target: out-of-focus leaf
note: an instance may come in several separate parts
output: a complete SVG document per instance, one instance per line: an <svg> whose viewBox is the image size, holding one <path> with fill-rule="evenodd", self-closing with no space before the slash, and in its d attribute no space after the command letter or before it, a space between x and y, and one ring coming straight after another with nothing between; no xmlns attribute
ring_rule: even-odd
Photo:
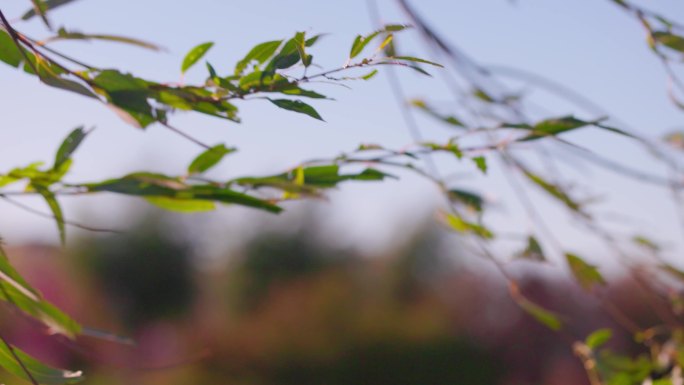
<svg viewBox="0 0 684 385"><path fill-rule="evenodd" d="M490 230L483 226L475 223L469 222L465 220L459 216L449 213L443 211L442 217L445 224L452 229L460 233L470 234L475 235L481 238L486 239L490 239L495 238L493 234Z"/></svg>
<svg viewBox="0 0 684 385"><path fill-rule="evenodd" d="M369 80L375 76L376 74L377 76L378 70L376 69L374 69L367 74L360 77L363 80Z"/></svg>
<svg viewBox="0 0 684 385"><path fill-rule="evenodd" d="M675 148L680 150L684 150L684 132L680 131L675 131L677 132L673 132L669 133L663 137L663 140Z"/></svg>
<svg viewBox="0 0 684 385"><path fill-rule="evenodd" d="M300 113L305 114L316 119L323 121L322 117L318 113L313 107L303 102L298 100L280 99L267 99L277 106L283 109Z"/></svg>
<svg viewBox="0 0 684 385"><path fill-rule="evenodd" d="M429 142L421 143L421 145L434 151L446 151L451 153L457 157L457 159L462 159L463 154L459 146L452 140L445 145Z"/></svg>
<svg viewBox="0 0 684 385"><path fill-rule="evenodd" d="M669 48L679 52L684 53L684 37L667 32L663 31L657 31L652 34L653 39L659 43L668 47Z"/></svg>
<svg viewBox="0 0 684 385"><path fill-rule="evenodd" d="M443 65L434 62L419 58L415 57L405 56L394 56L387 59L392 59L401 61L405 61L417 63L427 64L441 68L443 68Z"/></svg>
<svg viewBox="0 0 684 385"><path fill-rule="evenodd" d="M545 255L541 246L535 237L529 236L527 240L527 244L525 249L516 255L518 258L527 259L529 260L542 262L546 261Z"/></svg>
<svg viewBox="0 0 684 385"><path fill-rule="evenodd" d="M213 47L214 43L212 42L206 42L196 46L187 53L183 61L181 68L181 72L185 73L189 69L194 65Z"/></svg>
<svg viewBox="0 0 684 385"><path fill-rule="evenodd" d="M158 197L146 197L145 199L150 203L165 210L186 213L200 212L211 211L215 209L215 205L212 201L185 199L178 199L166 197Z"/></svg>
<svg viewBox="0 0 684 385"><path fill-rule="evenodd" d="M480 195L467 191L459 189L451 189L448 193L449 198L452 202L459 203L468 207L477 212L482 212L484 204L484 199Z"/></svg>
<svg viewBox="0 0 684 385"><path fill-rule="evenodd" d="M223 143L206 150L194 159L188 168L188 173L203 173L217 164L222 160L224 156L235 151L235 148L227 148Z"/></svg>
<svg viewBox="0 0 684 385"><path fill-rule="evenodd" d="M612 330L607 328L603 328L605 329L600 329L593 332L586 338L585 342L588 347L592 349L596 349L602 346L611 339L612 335Z"/></svg>
<svg viewBox="0 0 684 385"><path fill-rule="evenodd" d="M563 324L559 316L555 313L545 309L529 300L521 294L517 285L513 281L510 284L510 290L511 296L518 306L537 321L552 330L557 331L562 329Z"/></svg>
<svg viewBox="0 0 684 385"><path fill-rule="evenodd" d="M31 287L11 265L4 251L0 247L0 300L8 302L16 306L20 310L45 324L51 332L58 333L73 339L79 333L81 329L80 325L52 305L45 301L37 291Z"/></svg>
<svg viewBox="0 0 684 385"><path fill-rule="evenodd" d="M583 289L590 290L596 286L602 286L606 284L605 280L596 267L585 262L582 258L570 253L565 253L566 260L574 277Z"/></svg>
<svg viewBox="0 0 684 385"><path fill-rule="evenodd" d="M53 170L58 170L70 158L73 153L78 147L87 134L83 127L79 127L72 131L65 139L60 146L56 154L54 163Z"/></svg>
<svg viewBox="0 0 684 385"><path fill-rule="evenodd" d="M40 17L44 23L48 28L51 28L51 25L47 17L47 8L46 3L40 0L31 0L31 1L33 5L34 14L40 16Z"/></svg>
<svg viewBox="0 0 684 385"><path fill-rule="evenodd" d="M558 186L550 183L545 180L539 176L524 169L524 173L528 178L528 179L540 187L549 194L555 198L559 200L572 210L577 212L581 212L581 207L578 203L571 199L569 195L563 190Z"/></svg>
<svg viewBox="0 0 684 385"><path fill-rule="evenodd" d="M508 127L523 129L532 131L529 135L519 140L522 141L531 141L553 136L566 132L586 127L592 126L621 135L634 139L639 139L625 131L601 123L604 119L589 121L582 120L571 116L563 116L565 117L547 119L539 122L533 125L524 124L503 124Z"/></svg>
<svg viewBox="0 0 684 385"><path fill-rule="evenodd" d="M16 376L25 380L30 381L25 371L26 369L31 375L31 377L41 385L54 385L71 384L76 383L82 380L83 376L81 371L72 371L50 367L44 364L15 347L11 347L5 344L0 342L0 366L8 372ZM17 362L17 357L21 362Z"/></svg>
<svg viewBox="0 0 684 385"><path fill-rule="evenodd" d="M472 157L473 162L475 163L477 167L483 174L487 174L487 162L485 157L483 156Z"/></svg>
<svg viewBox="0 0 684 385"><path fill-rule="evenodd" d="M138 39L124 36L111 35L105 34L87 34L75 31L68 31L63 28L60 28L57 35L43 40L43 43L47 43L60 40L100 40L121 43L135 46L155 51L161 50L161 47L155 44Z"/></svg>
<svg viewBox="0 0 684 385"><path fill-rule="evenodd" d="M432 107L422 100L415 99L411 101L411 105L423 111L432 117L450 125L461 128L465 127L463 123L460 120L453 116L443 115L434 110Z"/></svg>
<svg viewBox="0 0 684 385"><path fill-rule="evenodd" d="M77 0L41 0L41 9L45 12L49 10L54 10L54 9L73 2ZM36 15L36 11L34 7L23 14L22 20L28 20Z"/></svg>
<svg viewBox="0 0 684 385"><path fill-rule="evenodd" d="M632 238L632 241L636 244L647 249L652 252L656 252L660 251L661 247L656 243L649 239L643 236L637 235Z"/></svg>
<svg viewBox="0 0 684 385"><path fill-rule="evenodd" d="M44 199L48 205L53 215L58 228L60 240L63 246L66 242L66 238L65 223L62 210L53 192L46 187L42 185L38 184L33 184L32 186Z"/></svg>
<svg viewBox="0 0 684 385"><path fill-rule="evenodd" d="M0 30L0 60L13 67L17 68L22 61L23 61L23 57L19 49L9 34L2 30Z"/></svg>

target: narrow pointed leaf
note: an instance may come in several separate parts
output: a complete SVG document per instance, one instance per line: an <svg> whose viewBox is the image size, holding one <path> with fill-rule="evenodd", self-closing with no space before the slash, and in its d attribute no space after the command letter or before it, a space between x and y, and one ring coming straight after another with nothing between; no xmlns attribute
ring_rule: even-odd
<svg viewBox="0 0 684 385"><path fill-rule="evenodd" d="M228 148L223 144L219 144L205 151L194 159L188 168L188 172L191 174L196 173L202 173L213 167L221 161L225 155L226 155L237 150L234 148Z"/></svg>
<svg viewBox="0 0 684 385"><path fill-rule="evenodd" d="M62 369L58 369L44 364L15 347L0 342L0 366L8 372L18 377L28 381L31 379L26 374L25 369L29 371L33 379L42 385L52 385L73 384L82 380L83 376L81 371L71 371ZM21 362L16 362L18 358Z"/></svg>
<svg viewBox="0 0 684 385"><path fill-rule="evenodd" d="M194 65L211 49L214 44L213 42L208 42L198 45L189 51L186 55L184 59L180 70L184 73Z"/></svg>
<svg viewBox="0 0 684 385"><path fill-rule="evenodd" d="M305 114L316 119L323 121L322 117L318 113L313 107L303 102L298 100L278 99L267 99L277 106L283 109L300 113Z"/></svg>
<svg viewBox="0 0 684 385"><path fill-rule="evenodd" d="M73 153L78 147L87 134L83 127L79 127L71 132L65 139L62 143L57 152L53 166L53 170L57 170L70 158Z"/></svg>

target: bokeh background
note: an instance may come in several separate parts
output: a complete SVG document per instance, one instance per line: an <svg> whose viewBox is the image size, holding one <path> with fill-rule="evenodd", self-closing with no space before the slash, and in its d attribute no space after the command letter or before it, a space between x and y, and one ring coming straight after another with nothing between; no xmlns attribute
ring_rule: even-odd
<svg viewBox="0 0 684 385"><path fill-rule="evenodd" d="M100 329L122 337L107 341L86 336L74 343L46 335L22 317L3 314L0 321L18 347L57 365L85 369L91 384L583 384L587 379L568 342L525 316L508 297L506 283L482 260L468 252L461 239L437 226L432 215L442 200L431 182L399 172L400 179L376 184L349 183L330 193L326 201L287 203L285 214L275 216L235 207L189 216L163 214L137 201L115 196L64 198L67 218L97 227L120 229L120 234L95 234L70 228L67 248L59 247L54 223L3 203L0 230L12 260L38 289L98 335ZM681 115L667 98L663 70L649 51L640 26L608 1L581 0L448 2L431 0L413 4L434 28L481 64L521 68L569 86L597 103L612 118L653 139L681 126ZM375 29L365 1L144 1L83 0L53 12L53 21L84 32L122 34L143 38L169 48L161 54L113 44L60 43L59 48L100 66L121 68L158 81L177 81L183 53L201 41L217 42L207 59L220 71L227 71L255 44L303 31L328 34L314 53L329 68L343 64L354 36ZM241 148L210 173L216 178L276 173L309 158L330 157L368 142L398 148L413 142L385 74L370 82L354 83L352 89L324 88L336 101L316 104L326 123L278 110L258 101L240 104L244 123L238 125L186 113L173 117L176 125L209 143L224 143ZM107 109L82 98L42 86L33 78L0 66L0 114L2 118L0 166L5 169L47 157L71 128L82 125L97 127L77 153L70 180L79 181L118 176L142 169L172 174L181 172L200 149L158 126L141 131L126 125ZM662 242L674 262L682 247L681 231L669 192L583 164L569 175L590 185L598 198L598 215L604 226L628 238L637 232ZM586 334L600 327L615 327L611 349L637 353L637 348L594 299L586 296L565 275L560 256L550 253L551 264L511 263L511 268L532 300L566 316L574 333ZM552 204L540 199L538 206L561 244L603 267L612 280L608 294L631 318L645 326L656 323L651 299L634 294L634 282L622 277L609 250ZM495 163L486 177L476 175L472 167L436 159L442 172L456 175L458 184L482 192L493 209L486 219L499 231L534 228ZM663 166L625 140L591 131L570 135L572 140L639 169L664 174ZM399 73L407 96L425 98L446 109L453 100L439 77L427 78L411 73ZM532 97L555 115L576 112L577 108L551 95L536 92ZM397 40L403 51L427 58L431 54L418 35L409 33ZM392 0L377 1L383 22L407 22ZM424 136L445 139L450 133L430 120L418 118ZM663 0L648 6L669 15L684 15L684 3ZM26 8L25 1L3 3L3 13L19 17ZM46 35L38 21L15 25L31 36ZM498 247L504 258L515 253L511 243ZM533 85L517 82L510 86L534 94ZM187 81L203 81L203 71L192 71ZM27 198L21 202L42 209L41 201Z"/></svg>

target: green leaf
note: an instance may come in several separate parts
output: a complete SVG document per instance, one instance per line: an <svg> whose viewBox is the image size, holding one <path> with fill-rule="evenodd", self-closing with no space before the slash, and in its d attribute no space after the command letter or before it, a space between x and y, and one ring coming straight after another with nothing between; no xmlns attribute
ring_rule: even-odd
<svg viewBox="0 0 684 385"><path fill-rule="evenodd" d="M41 0L41 9L45 12L49 10L53 10L54 9L73 2L77 0ZM28 20L36 15L36 11L34 7L25 13L22 17L22 20Z"/></svg>
<svg viewBox="0 0 684 385"><path fill-rule="evenodd" d="M43 43L47 43L60 40L82 40L86 41L93 40L100 40L121 43L135 46L155 51L160 51L162 48L155 44L134 38L122 36L103 34L87 34L75 31L68 31L63 28L60 28L57 35L43 40Z"/></svg>
<svg viewBox="0 0 684 385"><path fill-rule="evenodd" d="M225 155L226 155L237 150L234 148L228 148L223 144L219 144L205 151L194 159L188 168L188 173L192 174L195 173L202 173L213 167L221 161Z"/></svg>
<svg viewBox="0 0 684 385"><path fill-rule="evenodd" d="M34 14L40 16L40 17L44 23L48 28L52 28L46 14L47 8L44 3L40 0L31 0L31 1L33 5Z"/></svg>
<svg viewBox="0 0 684 385"><path fill-rule="evenodd" d="M518 258L531 260L536 261L543 262L547 260L541 246L535 237L529 236L527 240L527 245L525 249L516 255Z"/></svg>
<svg viewBox="0 0 684 385"><path fill-rule="evenodd" d="M201 200L236 204L260 209L275 213L282 211L280 207L264 200L242 193L214 185L187 185L178 179L159 174L147 173L133 173L118 179L113 179L98 183L93 183L84 185L90 192L109 192L134 196L146 197L163 197L184 200Z"/></svg>
<svg viewBox="0 0 684 385"><path fill-rule="evenodd" d="M46 187L42 185L38 184L32 184L32 186L44 199L52 212L58 228L60 240L63 246L66 242L66 238L65 223L62 210L53 192Z"/></svg>
<svg viewBox="0 0 684 385"><path fill-rule="evenodd" d="M487 172L487 162L485 157L483 156L479 156L471 158L476 165L479 170L484 174L488 173Z"/></svg>
<svg viewBox="0 0 684 385"><path fill-rule="evenodd" d="M471 209L476 212L482 212L484 204L484 199L479 195L472 192L458 189L452 189L448 191L448 195L451 202L455 203L459 203Z"/></svg>
<svg viewBox="0 0 684 385"><path fill-rule="evenodd" d="M460 120L455 117L451 116L443 115L439 113L422 100L415 99L411 101L411 105L419 109L434 118L450 125L455 126L461 128L465 128L465 126Z"/></svg>
<svg viewBox="0 0 684 385"><path fill-rule="evenodd" d="M659 43L668 47L669 48L679 52L684 53L684 37L667 32L663 31L657 31L652 34L653 39Z"/></svg>
<svg viewBox="0 0 684 385"><path fill-rule="evenodd" d="M318 113L314 108L307 104L303 102L298 100L278 99L271 99L267 99L280 108L300 113L305 114L316 119L323 121L322 117Z"/></svg>
<svg viewBox="0 0 684 385"><path fill-rule="evenodd" d="M546 181L541 177L526 170L524 170L524 174L534 183L540 187L549 194L553 197L559 200L572 210L577 212L581 212L581 206L570 198L569 195L558 186L550 183Z"/></svg>
<svg viewBox="0 0 684 385"><path fill-rule="evenodd" d="M341 182L352 180L363 181L378 181L392 176L372 168L368 168L359 173L345 174L340 174L340 169L338 165L335 164L331 165L326 165L306 167L299 167L289 172L265 177L249 177L237 178L231 182L255 188L262 187L271 187L278 188L287 192L300 193L312 195L318 195L318 188L329 188L337 186ZM303 180L297 179L303 177Z"/></svg>
<svg viewBox="0 0 684 385"><path fill-rule="evenodd" d="M377 31L365 36L357 35L353 43L350 51L349 58L352 59L359 55L364 49L375 37L379 35L383 31Z"/></svg>
<svg viewBox="0 0 684 385"><path fill-rule="evenodd" d="M275 73L276 70L281 69L286 69L291 67L298 63L302 57L302 41L306 46L304 32L297 32L294 37L288 40L283 46L279 53L268 63L264 72L265 75L269 75Z"/></svg>
<svg viewBox="0 0 684 385"><path fill-rule="evenodd" d="M24 59L19 49L9 34L2 30L0 30L0 60L13 67L17 68Z"/></svg>
<svg viewBox="0 0 684 385"><path fill-rule="evenodd" d="M215 205L213 201L185 199L178 199L166 197L146 197L145 199L150 203L165 210L185 213L189 213L211 211L215 210Z"/></svg>
<svg viewBox="0 0 684 385"><path fill-rule="evenodd" d="M521 294L517 285L513 282L510 283L510 292L513 299L518 305L523 310L529 315L542 324L554 331L562 330L563 324L559 316L555 313L545 309L529 300Z"/></svg>
<svg viewBox="0 0 684 385"><path fill-rule="evenodd" d="M65 162L70 159L72 154L78 147L87 134L83 127L79 127L72 131L65 139L60 146L55 157L54 165L53 166L53 170L59 170Z"/></svg>
<svg viewBox="0 0 684 385"><path fill-rule="evenodd" d="M183 61L181 68L181 72L184 73L194 65L211 49L214 44L213 42L206 42L196 46L187 53Z"/></svg>
<svg viewBox="0 0 684 385"><path fill-rule="evenodd" d="M587 263L579 257L570 253L565 253L566 260L573 275L582 288L588 291L597 286L602 286L606 284L605 280L596 267Z"/></svg>
<svg viewBox="0 0 684 385"><path fill-rule="evenodd" d="M155 111L149 103L149 98L154 94L148 87L157 85L129 74L125 74L115 70L102 70L93 79L94 86L100 89L99 93L107 97L108 105L111 108L123 119L130 124L140 128L144 128L156 121Z"/></svg>
<svg viewBox="0 0 684 385"><path fill-rule="evenodd" d="M661 247L656 243L646 237L637 235L632 238L632 241L636 244L647 249L652 252L656 252L660 251Z"/></svg>
<svg viewBox="0 0 684 385"><path fill-rule="evenodd" d="M282 43L282 40L276 40L262 43L252 48L246 56L236 64L235 71L235 75L241 75L247 67L251 62L256 62L260 64L264 63L273 56Z"/></svg>
<svg viewBox="0 0 684 385"><path fill-rule="evenodd" d="M600 347L610 340L612 336L612 330L607 328L603 328L605 329L600 329L593 332L586 338L585 342L588 347L592 349L596 349Z"/></svg>
<svg viewBox="0 0 684 385"><path fill-rule="evenodd" d="M377 76L378 70L376 69L371 70L368 74L361 76L361 79L364 80L369 80L375 76L376 74Z"/></svg>
<svg viewBox="0 0 684 385"><path fill-rule="evenodd" d="M493 233L489 230L483 226L475 223L469 222L465 220L461 217L450 213L443 212L442 216L446 225L447 225L452 229L458 232L463 233L467 233L472 234L484 239L493 239L494 237Z"/></svg>
<svg viewBox="0 0 684 385"><path fill-rule="evenodd" d="M22 311L28 315L40 321L48 327L51 332L59 333L73 339L81 330L81 326L55 307L42 299L41 295L27 283L11 265L4 251L0 247L0 300L13 304Z"/></svg>
<svg viewBox="0 0 684 385"><path fill-rule="evenodd" d="M40 384L51 385L73 384L83 380L82 371L72 371L54 368L44 364L15 347L11 347L4 343L0 342L0 366L8 372L20 378L30 381L26 373L24 367L30 373L32 378ZM21 363L17 362L18 357Z"/></svg>
<svg viewBox="0 0 684 385"><path fill-rule="evenodd" d="M411 62L427 64L441 68L445 67L444 66L438 63L415 57L405 56L396 56L392 57L388 57L388 59L392 59L402 61L407 61Z"/></svg>

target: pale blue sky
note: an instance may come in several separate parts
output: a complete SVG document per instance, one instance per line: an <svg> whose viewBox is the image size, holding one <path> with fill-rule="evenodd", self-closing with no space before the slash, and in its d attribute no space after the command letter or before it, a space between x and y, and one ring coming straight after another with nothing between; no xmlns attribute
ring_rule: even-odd
<svg viewBox="0 0 684 385"><path fill-rule="evenodd" d="M481 63L518 67L555 80L579 91L643 134L655 138L682 124L682 114L667 100L665 77L659 64L649 52L640 25L607 1L587 0L483 0L467 2L424 0L412 2L440 33ZM296 30L329 34L314 51L317 60L329 67L343 65L353 36L373 29L364 0L342 1L267 0L257 1L200 0L188 1L150 0L136 1L82 0L52 13L54 24L89 33L114 33L142 38L169 48L169 52L155 53L116 44L64 43L55 46L94 64L125 69L159 81L177 81L184 51L203 41L217 42L207 58L218 70L226 72L257 42L291 36ZM190 114L177 114L174 124L209 143L224 142L242 149L213 172L214 176L277 172L307 158L331 156L365 142L381 143L389 147L401 147L411 141L384 75L370 82L353 84L353 90L321 86L338 100L314 103L328 123L275 109L266 102L256 101L240 104L243 125ZM2 119L0 163L2 170L50 155L68 130L79 125L98 126L76 155L72 181L119 175L143 168L179 174L200 149L157 126L143 132L126 125L104 107L86 99L40 85L35 79L0 65L0 115ZM395 228L416 219L416 212L435 206L438 196L430 184L412 176L403 181L374 185L350 184L331 195L329 231L345 242L390 242L397 233ZM630 232L625 223L654 238L681 244L680 231L667 193L597 171L591 173L589 182L609 202L604 209L639 219L633 223L620 220L619 231ZM476 187L499 201L492 220L504 229L519 230L532 228L495 169L489 179L466 179L463 184ZM0 232L10 244L37 237L53 241L57 239L52 223L3 205ZM108 197L65 201L68 218L104 226L121 221L121 203L132 201L126 198ZM650 167L646 156L627 143L592 131L569 137L611 157L639 167ZM567 248L592 252L603 250L597 242L579 234L558 211L541 202L539 206ZM450 99L438 76L431 80L403 70L400 74L410 97L424 97L442 103ZM241 223L244 217L267 217L242 208L225 208L216 213L197 215L198 220ZM672 0L646 2L670 17L684 19L684 2ZM378 0L385 22L406 21L390 0ZM429 57L414 34L408 33L398 41L409 52ZM21 14L28 1L12 0L1 7L11 19ZM447 133L432 121L419 119L426 136L444 138ZM36 37L46 36L39 22L16 23L19 30ZM559 114L577 112L552 97L538 100ZM440 161L443 172L470 171L470 166ZM188 75L188 80L202 81L204 70L199 68ZM225 225L235 232L240 226ZM267 220L285 221L287 217ZM576 172L575 177L590 175Z"/></svg>

